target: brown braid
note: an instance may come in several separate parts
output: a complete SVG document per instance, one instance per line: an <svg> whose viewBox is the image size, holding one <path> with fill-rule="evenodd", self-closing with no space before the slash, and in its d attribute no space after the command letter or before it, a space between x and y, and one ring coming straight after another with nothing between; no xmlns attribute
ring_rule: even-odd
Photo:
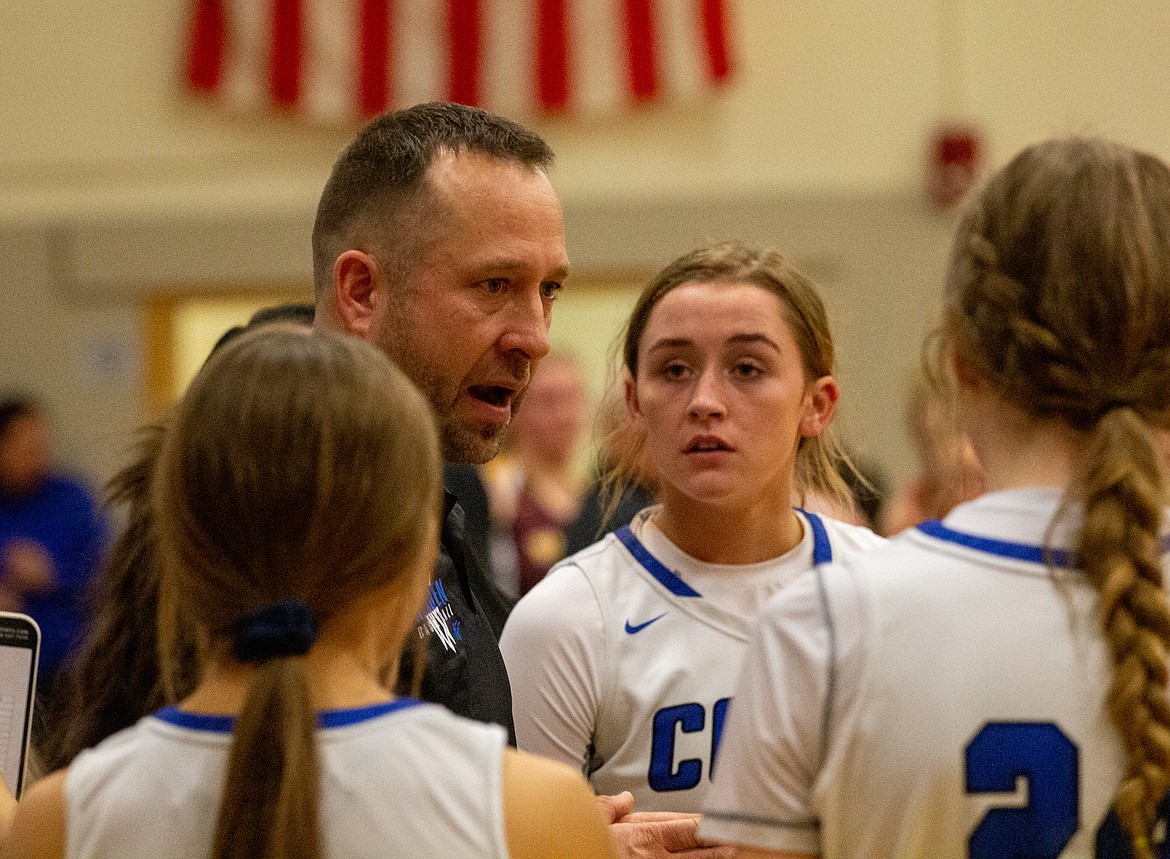
<svg viewBox="0 0 1170 859"><path fill-rule="evenodd" d="M955 246L947 292L947 334L957 351L1008 401L1036 419L1055 419L1085 434L1086 444L1079 484L1068 491L1085 509L1078 550L1082 571L1098 591L1101 623L1116 666L1106 706L1123 740L1126 765L1114 806L1140 857L1154 857L1148 841L1157 806L1170 786L1170 605L1164 585L1158 539L1168 494L1164 462L1160 462L1153 430L1170 428L1170 169L1156 159L1104 140L1054 140L1026 149L992 179L966 217Z"/></svg>
<svg viewBox="0 0 1170 859"><path fill-rule="evenodd" d="M1120 408L1108 412L1099 422L1093 436L1084 479L1085 519L1080 538L1079 553L1083 569L1100 594L1100 615L1114 658L1115 672L1108 700L1110 715L1123 735L1126 754L1125 778L1115 799L1115 811L1137 844L1137 856L1154 856L1142 840L1154 824L1154 809L1170 786L1170 699L1167 692L1167 660L1170 647L1170 603L1164 590L1158 537L1165 489L1159 484L1157 456L1149 429L1132 409Z"/></svg>

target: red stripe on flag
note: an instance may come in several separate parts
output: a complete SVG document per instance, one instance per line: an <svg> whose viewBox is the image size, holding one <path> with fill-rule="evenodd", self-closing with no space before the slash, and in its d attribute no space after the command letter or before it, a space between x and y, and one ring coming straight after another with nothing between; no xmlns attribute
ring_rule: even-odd
<svg viewBox="0 0 1170 859"><path fill-rule="evenodd" d="M725 3L721 0L702 0L702 24L710 77L714 82L722 82L730 79L731 65L728 53L727 25Z"/></svg>
<svg viewBox="0 0 1170 859"><path fill-rule="evenodd" d="M651 4L651 0L625 0L625 15L627 42L628 72L630 91L635 102L643 102L652 100L657 96L659 85Z"/></svg>
<svg viewBox="0 0 1170 859"><path fill-rule="evenodd" d="M390 0L361 0L359 23L359 83L358 106L362 117L370 117L385 110L389 104Z"/></svg>
<svg viewBox="0 0 1170 859"><path fill-rule="evenodd" d="M567 107L569 98L569 39L566 0L540 0L538 15L538 98L542 109L553 111L563 110Z"/></svg>
<svg viewBox="0 0 1170 859"><path fill-rule="evenodd" d="M272 8L272 36L270 62L270 91L275 104L282 107L295 107L300 97L300 73L303 38L301 0L274 0Z"/></svg>
<svg viewBox="0 0 1170 859"><path fill-rule="evenodd" d="M218 89L221 79L226 38L226 20L221 0L196 0L192 15L187 70L187 79L191 88L196 91L213 92Z"/></svg>
<svg viewBox="0 0 1170 859"><path fill-rule="evenodd" d="M480 104L481 32L480 0L448 0L448 33L449 55L448 91L450 100L462 104L475 106Z"/></svg>

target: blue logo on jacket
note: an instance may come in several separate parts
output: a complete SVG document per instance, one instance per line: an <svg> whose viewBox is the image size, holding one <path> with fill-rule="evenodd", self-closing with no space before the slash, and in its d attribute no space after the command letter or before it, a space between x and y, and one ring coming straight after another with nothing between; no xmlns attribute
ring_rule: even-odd
<svg viewBox="0 0 1170 859"><path fill-rule="evenodd" d="M461 640L461 620L457 618L441 579L432 583L424 609L418 617L417 633L420 639L432 634L436 635L448 651L457 652L456 642Z"/></svg>

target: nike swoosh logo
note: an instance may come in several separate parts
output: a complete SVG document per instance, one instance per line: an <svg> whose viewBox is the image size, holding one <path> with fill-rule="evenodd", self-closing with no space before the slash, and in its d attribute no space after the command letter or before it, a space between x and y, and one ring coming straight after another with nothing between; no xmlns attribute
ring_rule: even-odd
<svg viewBox="0 0 1170 859"><path fill-rule="evenodd" d="M631 635L636 634L657 621L664 617L666 612L643 623L633 626L630 624L629 620L626 621L625 626L625 632Z"/></svg>

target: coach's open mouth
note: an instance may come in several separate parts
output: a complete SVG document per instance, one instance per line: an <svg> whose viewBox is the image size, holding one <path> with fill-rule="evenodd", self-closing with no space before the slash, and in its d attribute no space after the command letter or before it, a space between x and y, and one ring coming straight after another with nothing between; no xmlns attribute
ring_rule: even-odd
<svg viewBox="0 0 1170 859"><path fill-rule="evenodd" d="M467 390L475 398L494 406L501 407L508 405L514 393L512 389L503 386L487 385L474 385Z"/></svg>

